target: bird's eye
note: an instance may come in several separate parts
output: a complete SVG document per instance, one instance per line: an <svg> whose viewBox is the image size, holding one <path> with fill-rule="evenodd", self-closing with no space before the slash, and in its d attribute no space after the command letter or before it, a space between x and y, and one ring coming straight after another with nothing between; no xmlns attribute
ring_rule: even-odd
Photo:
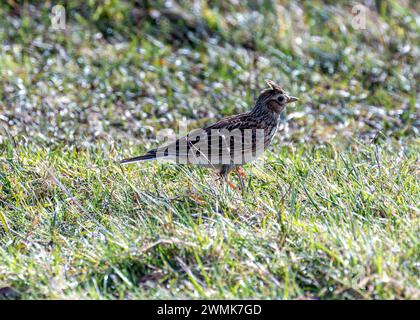
<svg viewBox="0 0 420 320"><path fill-rule="evenodd" d="M286 97L282 95L280 95L277 99L279 103L283 104L284 102L285 104L286 98Z"/></svg>

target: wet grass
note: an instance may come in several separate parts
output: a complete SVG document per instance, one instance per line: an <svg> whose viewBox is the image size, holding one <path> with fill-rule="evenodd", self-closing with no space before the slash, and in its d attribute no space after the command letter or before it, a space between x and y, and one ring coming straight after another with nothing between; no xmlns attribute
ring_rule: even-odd
<svg viewBox="0 0 420 320"><path fill-rule="evenodd" d="M351 6L333 6L327 1L284 1L283 6L270 1L245 3L232 1L193 2L182 1L168 5L161 1L132 4L128 1L90 2L73 1L67 7L67 30L52 30L49 15L51 7L11 2L0 6L0 94L0 297L32 298L304 298L419 299L419 118L419 9L415 3L403 5L398 1L378 1L369 10L366 30L354 30L351 24ZM158 130L165 128L178 129L177 120L188 119L190 129L249 109L267 77L279 82L301 101L282 115L283 124L272 148L259 161L246 166L246 189L239 193L219 185L211 171L158 162L120 167L116 161L155 146Z"/></svg>

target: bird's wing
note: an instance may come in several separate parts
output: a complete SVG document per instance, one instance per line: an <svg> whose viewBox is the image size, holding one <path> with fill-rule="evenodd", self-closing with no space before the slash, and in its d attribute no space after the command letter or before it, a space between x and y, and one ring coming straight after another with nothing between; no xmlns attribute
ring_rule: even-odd
<svg viewBox="0 0 420 320"><path fill-rule="evenodd" d="M189 163L206 165L225 164L241 164L251 161L258 156L264 151L265 143L265 139L264 130L258 130L258 123L253 123L251 119L245 114L241 114L223 119L204 129L197 129L192 131L187 135L173 142L155 149L156 158L174 160L178 163Z"/></svg>

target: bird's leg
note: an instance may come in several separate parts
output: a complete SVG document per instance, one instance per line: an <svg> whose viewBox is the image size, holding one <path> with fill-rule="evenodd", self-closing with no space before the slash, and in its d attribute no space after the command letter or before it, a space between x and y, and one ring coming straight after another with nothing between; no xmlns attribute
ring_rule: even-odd
<svg viewBox="0 0 420 320"><path fill-rule="evenodd" d="M238 167L235 169L240 181L241 187L242 192L244 189L245 191L245 185L244 178L248 177L247 176L246 174L241 167Z"/></svg>
<svg viewBox="0 0 420 320"><path fill-rule="evenodd" d="M235 190L236 192L237 188L233 183L226 179L227 184L234 190Z"/></svg>
<svg viewBox="0 0 420 320"><path fill-rule="evenodd" d="M237 174L243 178L247 178L247 174L245 172L242 168L243 167L237 167L236 170Z"/></svg>
<svg viewBox="0 0 420 320"><path fill-rule="evenodd" d="M222 178L229 186L230 187L234 190L235 190L236 192L237 188L233 183L228 180L227 176L222 176Z"/></svg>
<svg viewBox="0 0 420 320"><path fill-rule="evenodd" d="M231 182L227 179L227 175L223 174L220 174L219 179L221 183L226 182L229 186L232 189L236 191L237 189L237 187Z"/></svg>

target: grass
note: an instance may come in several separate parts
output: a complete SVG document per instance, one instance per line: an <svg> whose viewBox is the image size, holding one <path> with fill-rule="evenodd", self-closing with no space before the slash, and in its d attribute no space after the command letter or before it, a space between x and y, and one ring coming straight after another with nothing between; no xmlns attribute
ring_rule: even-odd
<svg viewBox="0 0 420 320"><path fill-rule="evenodd" d="M0 266L0 297L33 298L141 299L148 298L389 299L420 299L419 266L419 101L419 46L418 4L379 0L369 11L366 31L351 28L351 6L331 5L329 1L284 1L282 7L271 1L240 3L233 1L194 2L180 1L167 8L164 2L133 4L127 1L73 2L67 5L67 30L52 30L48 15L52 6L10 2L0 5L0 39L4 45L0 50ZM163 163L150 163L120 167L116 161L155 146L158 130L165 128L177 129L177 120L188 119L191 129L219 118L249 109L267 77L279 82L301 101L282 115L283 123L272 149L256 162L244 167L248 176L244 192L235 192L218 184L209 170Z"/></svg>

